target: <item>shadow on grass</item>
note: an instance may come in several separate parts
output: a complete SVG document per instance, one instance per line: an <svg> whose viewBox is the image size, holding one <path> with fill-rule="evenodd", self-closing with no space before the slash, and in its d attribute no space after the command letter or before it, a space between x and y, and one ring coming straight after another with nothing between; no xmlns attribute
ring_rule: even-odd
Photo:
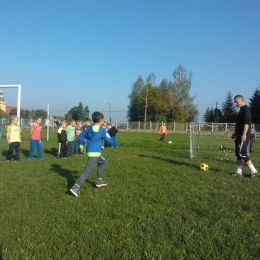
<svg viewBox="0 0 260 260"><path fill-rule="evenodd" d="M21 149L21 154L23 154L26 158L28 156L29 152L29 150L23 149ZM37 147L36 149L36 155L37 153Z"/></svg>
<svg viewBox="0 0 260 260"><path fill-rule="evenodd" d="M234 178L240 178L245 177L243 178L248 178L252 179L251 174L242 174L242 176L236 175L232 175L235 173L233 172L228 174ZM258 177L253 177L256 178Z"/></svg>
<svg viewBox="0 0 260 260"><path fill-rule="evenodd" d="M198 166L197 166L193 164L186 163L182 161L172 160L174 159L168 159L156 156L150 156L142 154L139 154L140 157L147 157L159 160L162 160L169 163L177 165L183 165L181 166L185 165L190 167L192 166L193 168L198 169Z"/></svg>
<svg viewBox="0 0 260 260"><path fill-rule="evenodd" d="M7 150L3 150L2 153L3 157L6 157L7 155Z"/></svg>
<svg viewBox="0 0 260 260"><path fill-rule="evenodd" d="M71 174L78 173L77 171L72 171L61 167L61 165L57 164L52 164L51 167L53 167L49 170L55 173L57 173L63 177L65 177L67 180L67 187L68 189L72 187L74 185L76 178Z"/></svg>
<svg viewBox="0 0 260 260"><path fill-rule="evenodd" d="M58 153L58 149L56 148L51 148L51 150L44 149L44 153L52 155L56 157Z"/></svg>
<svg viewBox="0 0 260 260"><path fill-rule="evenodd" d="M0 260L3 260L2 251L2 246L0 244Z"/></svg>
<svg viewBox="0 0 260 260"><path fill-rule="evenodd" d="M67 194L74 196L70 193L69 189L74 185L76 180L80 174L78 171L72 171L61 167L60 165L56 164L52 164L51 167L53 167L49 170L59 174L67 179L67 187L68 189L66 193ZM92 186L92 187L97 188L95 183L94 183L88 179L84 181L88 183ZM71 174L73 174L76 173L78 174L77 177L75 177Z"/></svg>

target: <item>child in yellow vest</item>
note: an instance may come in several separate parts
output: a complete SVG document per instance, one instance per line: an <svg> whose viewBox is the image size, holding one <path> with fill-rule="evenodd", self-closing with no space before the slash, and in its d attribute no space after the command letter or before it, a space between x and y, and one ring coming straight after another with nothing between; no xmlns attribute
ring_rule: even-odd
<svg viewBox="0 0 260 260"><path fill-rule="evenodd" d="M12 116L12 123L8 126L6 135L7 141L9 145L9 149L7 153L6 161L10 161L13 154L14 149L15 151L15 156L14 160L17 161L21 160L20 159L20 153L21 135L21 129L19 125L18 126L19 118L16 116Z"/></svg>

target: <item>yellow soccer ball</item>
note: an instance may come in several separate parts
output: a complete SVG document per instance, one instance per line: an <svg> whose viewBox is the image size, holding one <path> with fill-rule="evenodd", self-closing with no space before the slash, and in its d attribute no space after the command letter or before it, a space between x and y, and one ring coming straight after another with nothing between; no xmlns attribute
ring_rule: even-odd
<svg viewBox="0 0 260 260"><path fill-rule="evenodd" d="M206 171L210 168L209 167L206 163L202 162L204 163L201 163L200 168L201 170Z"/></svg>

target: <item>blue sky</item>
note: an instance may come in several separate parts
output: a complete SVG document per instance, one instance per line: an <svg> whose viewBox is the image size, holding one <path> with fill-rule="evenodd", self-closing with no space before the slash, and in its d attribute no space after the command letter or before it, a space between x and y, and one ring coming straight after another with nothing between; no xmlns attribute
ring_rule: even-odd
<svg viewBox="0 0 260 260"><path fill-rule="evenodd" d="M0 0L0 34L1 38L0 59L0 84L22 84L21 107L25 109L46 109L49 103L51 115L63 115L71 108L82 102L84 106L88 105L91 112L98 110L104 113L105 117L109 118L109 107L105 100L111 104L112 120L126 120L128 99L133 84L140 75L145 80L151 72L155 73L157 86L164 79L173 80L173 72L180 64L193 74L192 86L190 94L196 96L194 103L198 108L201 121L207 107L221 106L230 90L233 95L243 94L247 103L260 83L259 73L260 69L260 1L243 0L183 0L177 1L169 0L103 0L52 0L32 1ZM13 89L3 89L6 104L15 106L17 102L17 91Z"/></svg>

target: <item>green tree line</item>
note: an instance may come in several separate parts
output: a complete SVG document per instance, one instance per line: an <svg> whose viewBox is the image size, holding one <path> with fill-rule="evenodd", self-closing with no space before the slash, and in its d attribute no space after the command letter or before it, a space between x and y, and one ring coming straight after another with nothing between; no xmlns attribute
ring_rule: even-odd
<svg viewBox="0 0 260 260"><path fill-rule="evenodd" d="M202 119L206 122L225 123L234 123L236 119L237 113L237 108L234 103L234 98L232 95L231 91L229 91L224 102L222 103L221 108L221 109L211 107L207 107L206 111ZM258 87L255 91L250 99L248 106L250 107L252 116L252 122L258 124L260 124L260 87Z"/></svg>
<svg viewBox="0 0 260 260"><path fill-rule="evenodd" d="M151 73L145 82L141 76L139 76L132 86L132 90L129 96L128 95L129 101L127 116L130 121L164 121L171 122L178 121L176 122L196 121L198 117L198 112L197 108L193 103L195 96L190 96L190 91L192 83L192 73L188 74L185 68L180 64L173 73L174 81L169 81L164 78L158 86L155 83L155 74Z"/></svg>

